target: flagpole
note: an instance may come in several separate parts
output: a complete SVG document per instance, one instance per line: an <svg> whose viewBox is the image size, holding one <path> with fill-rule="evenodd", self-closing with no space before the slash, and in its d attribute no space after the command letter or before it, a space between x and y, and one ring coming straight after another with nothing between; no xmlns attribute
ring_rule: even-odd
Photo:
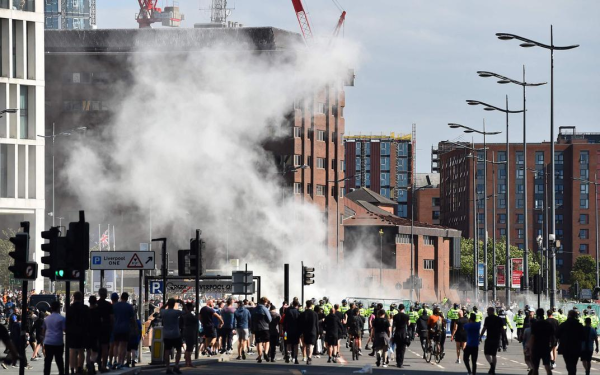
<svg viewBox="0 0 600 375"><path fill-rule="evenodd" d="M113 224L113 250L116 251L116 234L115 227ZM121 270L121 295L124 291L124 270Z"/></svg>
<svg viewBox="0 0 600 375"><path fill-rule="evenodd" d="M100 222L98 225L99 242L98 240L99 251L102 251L101 226ZM104 270L101 270L100 273L100 288L103 288L104 286ZM93 275L92 278L92 283L94 282L93 279ZM92 286L92 291L93 289L93 284Z"/></svg>

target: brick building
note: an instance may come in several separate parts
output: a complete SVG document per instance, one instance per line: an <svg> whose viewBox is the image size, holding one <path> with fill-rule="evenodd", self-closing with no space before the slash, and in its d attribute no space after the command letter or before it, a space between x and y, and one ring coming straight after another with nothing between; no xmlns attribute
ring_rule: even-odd
<svg viewBox="0 0 600 375"><path fill-rule="evenodd" d="M138 50L188 56L221 42L231 41L228 46L252 54L279 54L288 52L293 55L295 46L302 41L299 34L270 27L255 28L181 29L64 30L46 30L46 74L49 78L46 88L46 122L57 124L57 132L86 124L90 133L109 124L115 112L112 106L122 96L127 94L126 88L132 81L132 56ZM310 99L303 102L289 103L289 112L281 130L289 136L264 145L280 169L286 182L283 191L284 198L302 199L316 204L324 214L328 228L327 245L333 258L344 237L340 219L345 205L338 203L344 182L331 182L343 179L342 165L344 158L342 139L344 128L343 110L345 106L344 82L337 82L323 88ZM57 211L67 222L76 217L78 202L61 191L62 196L57 196ZM141 230L147 232L147 228L139 228L140 224L124 214L118 224L135 232ZM89 213L89 220L91 224L103 221L102 214ZM57 161L61 158L64 146L57 143ZM301 166L307 166L294 172L290 171ZM351 74L348 84L353 84Z"/></svg>
<svg viewBox="0 0 600 375"><path fill-rule="evenodd" d="M549 173L550 143L532 143L527 145L527 161L523 159L523 144L510 144L510 164L507 171L506 165L488 165L487 182L487 191L484 192L483 175L483 162L477 162L475 187L478 199L477 215L479 239L484 237L483 217L483 196L488 197L496 193L496 217L493 216L492 201L488 201L487 221L489 237L493 235L492 226L495 220L497 237L506 236L506 222L511 222L511 244L523 248L525 231L528 230L529 250L537 251L536 237L547 238L546 223L550 182ZM594 135L571 132L567 135L561 129L555 149L556 189L556 237L561 240L562 247L557 251L557 279L563 284L568 284L571 269L577 257L582 254L595 255L597 228L594 214L599 202L594 202L594 185L573 179L578 178L600 182L600 144L593 143ZM467 157L470 151L450 146L442 142L437 149L446 151L439 153L441 220L440 224L461 230L464 237L472 238L474 234L474 214L473 159ZM506 161L506 144L488 144L488 160ZM524 186L527 182L529 228L524 228ZM510 196L506 196L506 173L510 173ZM510 205L511 217L506 217L506 205ZM484 144L475 144L474 148L482 148ZM478 156L483 160L483 152Z"/></svg>
<svg viewBox="0 0 600 375"><path fill-rule="evenodd" d="M414 216L415 220L432 225L440 225L440 189L439 185L440 177L439 173L416 173L415 186L417 189L414 198Z"/></svg>
<svg viewBox="0 0 600 375"><path fill-rule="evenodd" d="M348 180L347 184L348 188L356 188L365 187L385 197L397 202L396 214L401 217L408 217L410 212L408 188L412 183L414 173L413 156L413 135L397 135L393 133L389 136L379 135L369 136L344 136L345 158L345 169Z"/></svg>

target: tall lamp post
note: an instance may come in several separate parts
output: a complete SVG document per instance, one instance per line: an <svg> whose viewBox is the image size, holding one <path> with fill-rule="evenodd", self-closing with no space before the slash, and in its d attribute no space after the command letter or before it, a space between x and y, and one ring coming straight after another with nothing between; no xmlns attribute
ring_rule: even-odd
<svg viewBox="0 0 600 375"><path fill-rule="evenodd" d="M510 267L510 207L510 160L509 137L509 114L522 113L524 110L509 110L508 103L508 95L505 99L506 108L504 109L479 101L473 100L467 100L468 105L483 105L485 111L497 111L505 113L506 117L506 164L507 162L506 171L506 206L507 228L506 235L507 233L506 242L506 272L509 273ZM507 276L506 299L506 306L510 306L510 287L508 283L508 278Z"/></svg>
<svg viewBox="0 0 600 375"><path fill-rule="evenodd" d="M523 81L518 81L492 72L484 71L477 71L478 75L485 78L492 77L499 79L498 84L506 84L510 83L522 86L523 92L523 155L524 165L527 166L527 154L526 131L526 87L532 87L545 85L547 82L539 83L526 83L525 67L523 64ZM528 239L529 228L528 223L528 203L527 182L526 173L524 173L524 234L524 264L523 289L526 293L529 289L528 255L528 248L529 244Z"/></svg>
<svg viewBox="0 0 600 375"><path fill-rule="evenodd" d="M87 127L79 127L57 133L55 131L55 125L53 122L52 127L52 135L37 135L38 137L45 138L52 138L52 214L51 212L52 220L52 226L55 227L55 219L56 215L55 210L55 138L63 136L70 136L73 132L78 131L83 131L87 129Z"/></svg>
<svg viewBox="0 0 600 375"><path fill-rule="evenodd" d="M483 129L482 131L463 125L455 123L448 123L449 127L455 129L459 128L464 130L465 133L476 133L482 135L484 144L483 150L484 154L483 160L484 168L484 196L488 195L487 194L487 150L486 135L497 135L502 133L498 131L486 132L485 127L485 119L483 122ZM484 280L485 302L487 306L487 296L488 284L487 273L488 253L487 249L488 239L487 212L487 199L484 199L484 208L483 206L484 214L483 222L484 228L484 272L485 276ZM476 190L473 195L477 195ZM477 156L477 161L480 161Z"/></svg>
<svg viewBox="0 0 600 375"><path fill-rule="evenodd" d="M554 50L569 50L579 47L579 45L559 46L555 46L553 42L553 28L551 24L550 29L550 45L542 43L513 34L505 33L495 33L499 40L511 40L516 39L522 42L520 46L525 48L538 47L546 49L550 51L551 78L550 83L551 88L550 101L550 133L551 153L550 157L551 169L551 186L550 184L551 196L551 228L550 230L553 237L555 233L556 218L555 185L555 160L554 117ZM551 309L555 306L556 278L555 265L552 265L553 272L552 272L550 304Z"/></svg>
<svg viewBox="0 0 600 375"><path fill-rule="evenodd" d="M595 238L596 267L596 287L600 287L600 259L599 244L600 226L598 222L598 187L599 185L597 177L598 177L596 172L594 175L594 181L591 181L580 178L572 178L573 180L577 180L583 183L590 185L594 185L594 197L595 221L596 225Z"/></svg>

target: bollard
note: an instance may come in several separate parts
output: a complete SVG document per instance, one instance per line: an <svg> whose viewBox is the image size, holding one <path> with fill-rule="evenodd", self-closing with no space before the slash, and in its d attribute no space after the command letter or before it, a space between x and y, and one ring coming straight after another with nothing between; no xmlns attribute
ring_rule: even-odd
<svg viewBox="0 0 600 375"><path fill-rule="evenodd" d="M153 332L151 346L151 365L159 365L164 363L164 354L163 337L162 333L163 333L163 326L156 326L152 328Z"/></svg>

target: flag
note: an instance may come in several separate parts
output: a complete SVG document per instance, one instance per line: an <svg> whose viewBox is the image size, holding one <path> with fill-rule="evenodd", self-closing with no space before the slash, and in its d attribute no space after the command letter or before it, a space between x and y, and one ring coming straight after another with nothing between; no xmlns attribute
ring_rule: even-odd
<svg viewBox="0 0 600 375"><path fill-rule="evenodd" d="M101 250L105 248L106 248L110 249L109 236L109 232L110 231L106 230L100 239L100 248Z"/></svg>

